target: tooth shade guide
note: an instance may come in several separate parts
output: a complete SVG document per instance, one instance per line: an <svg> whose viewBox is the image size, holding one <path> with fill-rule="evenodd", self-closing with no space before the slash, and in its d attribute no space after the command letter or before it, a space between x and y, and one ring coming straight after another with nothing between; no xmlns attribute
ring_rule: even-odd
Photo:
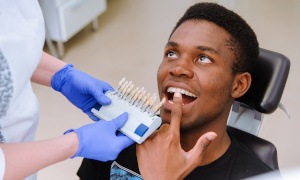
<svg viewBox="0 0 300 180"><path fill-rule="evenodd" d="M128 82L127 80L124 84L124 85L120 92L119 96L121 99L125 97L124 96L126 93L129 87L131 86L132 82L133 81Z"/></svg>
<svg viewBox="0 0 300 180"><path fill-rule="evenodd" d="M146 105L147 102L151 94L149 92L147 95L142 98L140 107L142 108L145 104Z"/></svg>
<svg viewBox="0 0 300 180"><path fill-rule="evenodd" d="M131 84L126 91L124 95L126 96L123 98L127 98L131 92L134 86L134 84Z"/></svg>
<svg viewBox="0 0 300 180"><path fill-rule="evenodd" d="M128 88L131 86L132 82L131 80L129 83L127 83L122 92L123 92L124 95L126 93Z"/></svg>
<svg viewBox="0 0 300 180"><path fill-rule="evenodd" d="M125 77L118 83L118 87L117 90L120 90L121 86L122 86L126 79Z"/></svg>
<svg viewBox="0 0 300 180"><path fill-rule="evenodd" d="M126 78L123 78L119 83L118 85L120 90L119 91L119 97L124 100L126 100L131 104L142 110L140 111L149 112L147 113L153 112L151 113L152 115L154 114L159 110L165 101L165 98L164 98L153 108L155 102L157 97L155 93L154 92L151 96L151 93L148 93L145 97L146 91L144 88L145 87L140 88L138 87L133 90L134 84L133 85L132 81L126 81ZM174 87L172 91L177 91Z"/></svg>
<svg viewBox="0 0 300 180"><path fill-rule="evenodd" d="M128 120L125 124L120 130L123 133L135 141L140 144L160 126L162 122L161 118L155 115L155 114L160 108L164 102L164 99L155 106L155 112L152 108L155 103L157 97L155 93L147 93L147 96L144 87L140 88L134 88L132 81L127 81L124 77L118 84L117 90L113 92L109 91L104 94L112 100L111 104L107 106L103 106L99 109L92 108L93 114L103 120L110 120L115 118L119 115L124 112L129 112Z"/></svg>
<svg viewBox="0 0 300 180"><path fill-rule="evenodd" d="M150 97L150 101L149 105L152 106L153 106L154 102L155 102L157 97L156 94L153 94L151 98Z"/></svg>
<svg viewBox="0 0 300 180"><path fill-rule="evenodd" d="M134 104L140 95L144 90L144 87L142 87L142 88L138 90L134 97L133 96L132 104Z"/></svg>
<svg viewBox="0 0 300 180"><path fill-rule="evenodd" d="M119 93L119 98L121 95L128 83L128 81L125 81L120 88L121 89L117 92Z"/></svg>
<svg viewBox="0 0 300 180"><path fill-rule="evenodd" d="M138 91L139 89L139 87L138 87L133 90L131 96L132 94L132 99Z"/></svg>
<svg viewBox="0 0 300 180"><path fill-rule="evenodd" d="M139 87L137 87L132 94L132 99L131 97L130 103L132 103L132 105L137 98L140 92L140 91Z"/></svg>
<svg viewBox="0 0 300 180"><path fill-rule="evenodd" d="M122 85L120 89L120 91L124 91L123 90L126 86L128 83L128 81L125 81Z"/></svg>
<svg viewBox="0 0 300 180"><path fill-rule="evenodd" d="M153 112L152 116L154 116L165 102L166 100L166 98L164 98L159 102L160 103L156 105L153 109L154 112Z"/></svg>
<svg viewBox="0 0 300 180"><path fill-rule="evenodd" d="M139 106L138 105L142 99L142 98L146 92L144 89L138 97L135 103L135 106Z"/></svg>

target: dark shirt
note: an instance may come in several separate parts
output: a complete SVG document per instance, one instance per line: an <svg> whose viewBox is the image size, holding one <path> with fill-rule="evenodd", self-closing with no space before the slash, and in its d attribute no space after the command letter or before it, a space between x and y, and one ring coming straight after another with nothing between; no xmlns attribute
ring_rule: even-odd
<svg viewBox="0 0 300 180"><path fill-rule="evenodd" d="M231 144L226 152L219 158L213 162L209 164L204 166L200 166L193 170L185 179L190 180L199 180L197 179L206 180L237 180L245 178L272 171L270 167L258 159L254 153L249 149L245 145L241 144L234 138L229 134L231 138ZM142 179L139 172L136 154L136 145L134 144L129 147L121 152L118 157L115 161L101 162L93 160L84 159L77 173L81 180L94 180L99 179L103 180L114 179Z"/></svg>

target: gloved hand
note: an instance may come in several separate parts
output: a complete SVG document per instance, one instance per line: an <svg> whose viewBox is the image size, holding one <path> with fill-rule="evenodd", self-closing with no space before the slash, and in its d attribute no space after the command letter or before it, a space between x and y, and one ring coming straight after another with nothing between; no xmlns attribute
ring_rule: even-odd
<svg viewBox="0 0 300 180"><path fill-rule="evenodd" d="M103 161L113 160L117 158L118 154L125 148L131 145L134 141L120 132L117 136L116 131L124 126L128 118L128 113L124 113L115 119L110 121L106 121L102 120L94 123L83 126L78 129L71 129L65 132L64 134L68 133L73 131L77 133L79 140L79 145L77 153L71 158L77 157L81 157Z"/></svg>
<svg viewBox="0 0 300 180"><path fill-rule="evenodd" d="M111 100L103 94L109 90L113 90L113 88L107 83L92 77L89 75L74 68L72 64L67 64L66 66L54 74L51 81L51 85L53 89L60 92L73 104L80 109L85 113L92 119L96 121L100 120L91 112L92 107L98 102L101 105L107 105L111 103Z"/></svg>

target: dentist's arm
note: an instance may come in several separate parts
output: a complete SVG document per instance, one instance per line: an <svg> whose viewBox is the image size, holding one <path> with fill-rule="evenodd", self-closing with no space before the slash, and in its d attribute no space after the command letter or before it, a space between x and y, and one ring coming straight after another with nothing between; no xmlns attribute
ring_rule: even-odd
<svg viewBox="0 0 300 180"><path fill-rule="evenodd" d="M43 52L41 60L39 64L31 77L31 81L35 83L51 87L55 90L62 93L71 103L80 109L85 113L92 119L96 121L99 119L91 113L91 110L96 103L103 105L107 105L111 103L111 100L103 94L106 92L113 89L111 85L103 81L97 79L75 68L71 64L67 64L64 62L44 52Z"/></svg>
<svg viewBox="0 0 300 180"><path fill-rule="evenodd" d="M65 160L69 158L74 155L77 151L78 145L78 138L76 133L69 133L69 134L53 139L42 141L37 142L19 143L6 143L0 144L0 148L1 148L4 154L5 160L5 168L4 179L22 179L38 171L39 170L58 162Z"/></svg>
<svg viewBox="0 0 300 180"><path fill-rule="evenodd" d="M0 147L4 153L5 163L5 168L4 179L22 179L30 175L39 170L58 162L68 159L68 158L81 157L103 161L114 160L123 149L131 145L134 142L130 138L122 134L117 134L117 132L126 122L129 114L125 113L115 119L108 121L100 121L85 125L77 129L68 130L63 136L56 138L42 141L18 143L0 143Z"/></svg>
<svg viewBox="0 0 300 180"><path fill-rule="evenodd" d="M38 84L46 86L51 87L51 80L54 74L65 66L67 63L56 58L44 52L43 51L42 56L40 62L38 65L31 78L31 81Z"/></svg>

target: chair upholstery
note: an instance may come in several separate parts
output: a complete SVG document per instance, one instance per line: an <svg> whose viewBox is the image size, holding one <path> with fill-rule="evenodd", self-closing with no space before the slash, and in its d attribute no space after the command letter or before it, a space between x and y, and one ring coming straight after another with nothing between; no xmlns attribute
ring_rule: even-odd
<svg viewBox="0 0 300 180"><path fill-rule="evenodd" d="M263 114L269 114L275 111L279 105L288 76L290 67L290 62L288 58L281 54L275 52L260 48L259 57L252 75L252 84L248 92L240 98L236 99L229 117L227 130L231 132L239 142L245 145L256 154L259 159L268 165L274 170L278 169L277 151L275 146L272 143L257 137L262 120Z"/></svg>
<svg viewBox="0 0 300 180"><path fill-rule="evenodd" d="M268 114L274 112L277 108L280 102L286 82L288 77L290 66L290 62L288 58L281 54L275 52L260 48L259 57L252 75L252 84L249 90L245 95L240 98L235 100L243 103L260 112Z"/></svg>

